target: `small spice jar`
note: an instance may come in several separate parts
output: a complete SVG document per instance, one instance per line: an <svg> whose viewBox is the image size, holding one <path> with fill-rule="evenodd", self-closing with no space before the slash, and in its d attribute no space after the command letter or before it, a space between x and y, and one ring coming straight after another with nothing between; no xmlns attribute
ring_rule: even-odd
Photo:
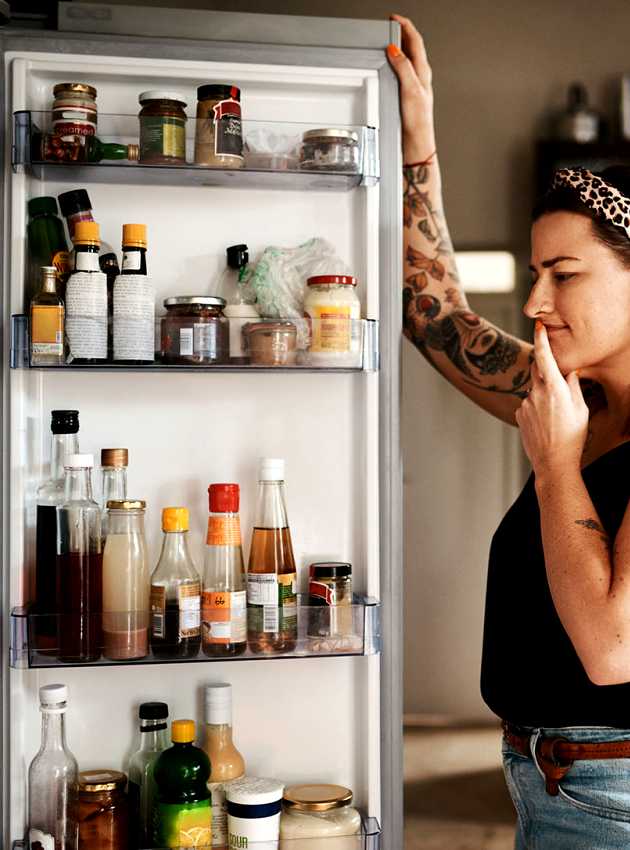
<svg viewBox="0 0 630 850"><path fill-rule="evenodd" d="M303 135L300 162L300 168L311 170L358 172L359 168L359 142L357 133L349 130L330 128L321 128L307 131Z"/></svg>
<svg viewBox="0 0 630 850"><path fill-rule="evenodd" d="M294 366L297 358L297 329L294 323L279 321L247 323L243 328L244 351L250 358L251 364L257 366Z"/></svg>
<svg viewBox="0 0 630 850"><path fill-rule="evenodd" d="M186 160L186 143L185 132L187 117L184 110L186 103L182 94L173 91L151 90L139 94L139 102L142 108L139 114L140 130L140 162L151 164L170 165L184 164Z"/></svg>
<svg viewBox="0 0 630 850"><path fill-rule="evenodd" d="M79 803L78 807L79 833L79 850L128 850L128 804L125 789L127 779L124 773L117 771L104 769L83 771L79 775Z"/></svg>
<svg viewBox="0 0 630 850"><path fill-rule="evenodd" d="M347 367L360 365L361 343L361 328L360 324L361 308L360 301L356 293L357 279L349 275L336 275L330 274L310 277L307 281L307 291L304 302L304 314L309 321L311 333L309 361L315 366Z"/></svg>
<svg viewBox="0 0 630 850"><path fill-rule="evenodd" d="M309 571L309 597L308 636L312 638L349 637L353 636L352 581L352 565L346 562L319 562L311 565Z"/></svg>
<svg viewBox="0 0 630 850"><path fill-rule="evenodd" d="M240 90L236 86L225 84L208 84L199 87L197 91L198 100L196 117L195 150L195 164L227 168L241 168L243 164L243 151L240 94Z"/></svg>
<svg viewBox="0 0 630 850"><path fill-rule="evenodd" d="M161 320L161 353L163 362L177 364L210 364L227 362L229 355L229 326L223 312L226 303L225 299L214 296L180 296L165 299L164 306L168 313Z"/></svg>
<svg viewBox="0 0 630 850"><path fill-rule="evenodd" d="M280 850L309 850L315 843L310 839L319 838L336 839L330 844L337 850L354 850L358 847L356 835L361 831L361 817L358 811L351 806L353 794L350 790L341 786L331 785L303 785L288 787L283 795L280 825Z"/></svg>
<svg viewBox="0 0 630 850"><path fill-rule="evenodd" d="M61 137L66 140L75 136L96 136L97 124L96 88L84 83L62 83L54 86L53 91L54 99L52 113L53 134Z"/></svg>

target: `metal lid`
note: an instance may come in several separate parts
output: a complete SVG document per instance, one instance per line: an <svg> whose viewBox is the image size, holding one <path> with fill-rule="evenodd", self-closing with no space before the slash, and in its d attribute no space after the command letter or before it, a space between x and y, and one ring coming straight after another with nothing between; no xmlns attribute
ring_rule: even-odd
<svg viewBox="0 0 630 850"><path fill-rule="evenodd" d="M104 791L110 791L124 788L126 784L127 778L125 774L119 771L106 769L100 770L88 770L79 772L79 790L83 792L94 793Z"/></svg>
<svg viewBox="0 0 630 850"><path fill-rule="evenodd" d="M143 500L137 500L125 499L123 500L107 500L106 506L108 510L118 510L122 511L141 510L146 510L146 502Z"/></svg>
<svg viewBox="0 0 630 850"><path fill-rule="evenodd" d="M286 321L271 321L269 322L257 322L247 323L243 328L243 333L248 334L261 333L282 332L287 333L290 335L297 335L297 328L293 323Z"/></svg>
<svg viewBox="0 0 630 850"><path fill-rule="evenodd" d="M239 88L235 86L227 84L206 84L198 87L197 92L198 100L202 101L210 99L219 99L223 100L228 99L239 101L241 93Z"/></svg>
<svg viewBox="0 0 630 850"><path fill-rule="evenodd" d="M317 139L328 139L337 138L346 140L354 143L358 143L358 134L353 131L343 129L331 128L320 128L307 131L303 134L303 141L307 141Z"/></svg>
<svg viewBox="0 0 630 850"><path fill-rule="evenodd" d="M101 450L101 466L108 467L128 467L128 448L105 448Z"/></svg>
<svg viewBox="0 0 630 850"><path fill-rule="evenodd" d="M54 86L53 90L53 94L56 98L61 92L71 92L79 94L84 94L95 99L97 95L97 89L85 83L61 83Z"/></svg>
<svg viewBox="0 0 630 850"><path fill-rule="evenodd" d="M347 562L319 562L311 564L310 569L310 575L314 578L337 578L352 576L352 565Z"/></svg>
<svg viewBox="0 0 630 850"><path fill-rule="evenodd" d="M326 274L314 276L307 278L307 286L330 285L345 285L356 286L358 281L355 277L348 275Z"/></svg>
<svg viewBox="0 0 630 850"><path fill-rule="evenodd" d="M179 92L168 90L149 90L139 94L138 100L141 104L148 101L159 100L166 100L178 102L185 106L187 105L183 95Z"/></svg>
<svg viewBox="0 0 630 850"><path fill-rule="evenodd" d="M350 805L353 797L352 791L342 786L322 784L323 785L300 785L292 786L286 789L283 798L283 803L285 808L303 811L319 812L328 811Z"/></svg>
<svg viewBox="0 0 630 850"><path fill-rule="evenodd" d="M200 305L224 307L227 303L225 299L217 296L178 296L165 299L163 303L165 307L185 305Z"/></svg>

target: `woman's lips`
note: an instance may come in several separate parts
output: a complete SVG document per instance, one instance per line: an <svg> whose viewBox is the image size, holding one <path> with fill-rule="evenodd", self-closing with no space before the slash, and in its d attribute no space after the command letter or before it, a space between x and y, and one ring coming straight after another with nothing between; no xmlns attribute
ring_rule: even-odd
<svg viewBox="0 0 630 850"><path fill-rule="evenodd" d="M567 325L545 325L545 327L549 336L553 336L563 331L569 330Z"/></svg>

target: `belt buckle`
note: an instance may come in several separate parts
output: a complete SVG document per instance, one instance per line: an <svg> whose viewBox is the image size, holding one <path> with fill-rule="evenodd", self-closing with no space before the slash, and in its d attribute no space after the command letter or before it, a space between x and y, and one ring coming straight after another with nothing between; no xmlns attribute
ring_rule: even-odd
<svg viewBox="0 0 630 850"><path fill-rule="evenodd" d="M545 777L545 782L546 792L551 796L557 796L559 793L559 783L569 771L573 765L573 760L566 762L559 761L555 752L556 745L560 742L570 742L567 738L560 736L549 738L545 738L540 734L536 742L536 744L534 756L539 767Z"/></svg>

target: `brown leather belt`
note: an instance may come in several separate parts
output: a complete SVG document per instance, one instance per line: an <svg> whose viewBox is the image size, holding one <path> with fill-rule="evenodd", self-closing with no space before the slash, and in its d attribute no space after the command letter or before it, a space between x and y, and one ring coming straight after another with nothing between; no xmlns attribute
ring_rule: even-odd
<svg viewBox="0 0 630 850"><path fill-rule="evenodd" d="M569 771L576 760L590 760L630 758L630 741L587 743L572 742L563 737L544 737L540 735L536 745L536 759L545 776L547 793L555 797L559 792L559 783ZM533 736L504 721L502 725L506 742L520 754L531 758L531 740Z"/></svg>

